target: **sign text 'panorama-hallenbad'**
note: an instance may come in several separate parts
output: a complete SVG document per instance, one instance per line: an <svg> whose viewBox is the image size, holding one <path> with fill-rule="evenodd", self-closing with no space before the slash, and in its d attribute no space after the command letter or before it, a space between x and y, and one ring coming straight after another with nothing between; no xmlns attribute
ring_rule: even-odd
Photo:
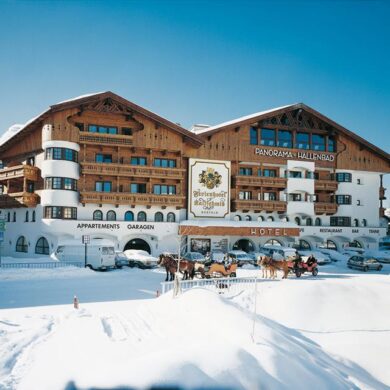
<svg viewBox="0 0 390 390"><path fill-rule="evenodd" d="M331 162L334 161L335 157L334 155L325 153L319 153L303 151L294 152L294 151L285 150L271 149L255 148L255 153L256 155L272 157L288 158L292 158L308 160L321 161L327 161Z"/></svg>

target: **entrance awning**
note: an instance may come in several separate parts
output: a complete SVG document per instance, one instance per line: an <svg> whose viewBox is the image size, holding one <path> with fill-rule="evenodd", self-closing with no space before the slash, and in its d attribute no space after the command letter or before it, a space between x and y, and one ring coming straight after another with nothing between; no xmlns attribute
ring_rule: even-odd
<svg viewBox="0 0 390 390"><path fill-rule="evenodd" d="M250 236L273 237L299 237L299 226L293 223L267 222L245 221L217 220L187 220L181 222L179 228L179 235L186 235L211 236Z"/></svg>

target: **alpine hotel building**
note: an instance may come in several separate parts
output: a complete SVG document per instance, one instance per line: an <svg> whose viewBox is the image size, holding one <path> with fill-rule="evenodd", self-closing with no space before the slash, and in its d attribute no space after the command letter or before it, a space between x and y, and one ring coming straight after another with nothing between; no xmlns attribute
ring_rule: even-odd
<svg viewBox="0 0 390 390"><path fill-rule="evenodd" d="M380 237L385 235L382 176L390 171L389 154L304 104L295 104L254 114L214 126L196 125L189 131L111 92L105 92L77 98L56 104L23 126L10 129L0 140L0 217L6 221L2 254L13 256L42 256L54 252L61 241L74 240L81 243L81 235L88 235L93 239L104 238L112 240L117 250L144 249L155 255L165 251L178 252L178 242L184 240L188 250L200 251L242 249L248 251L258 251L260 246L269 243L313 249L321 245L339 249L349 245L376 249Z"/></svg>

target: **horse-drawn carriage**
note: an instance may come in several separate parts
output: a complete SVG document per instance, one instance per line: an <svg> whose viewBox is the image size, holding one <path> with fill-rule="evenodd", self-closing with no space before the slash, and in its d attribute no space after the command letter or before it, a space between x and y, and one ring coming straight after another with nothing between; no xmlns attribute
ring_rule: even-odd
<svg viewBox="0 0 390 390"><path fill-rule="evenodd" d="M213 263L209 266L208 270L204 270L204 271L205 272L201 273L202 278L208 278L215 277L213 278L224 277L236 277L237 263L232 263L226 266L222 263Z"/></svg>
<svg viewBox="0 0 390 390"><path fill-rule="evenodd" d="M306 273L310 273L314 276L318 276L318 264L316 260L305 262L303 260L299 259L298 261L288 261L289 270L295 274L298 279L302 274Z"/></svg>

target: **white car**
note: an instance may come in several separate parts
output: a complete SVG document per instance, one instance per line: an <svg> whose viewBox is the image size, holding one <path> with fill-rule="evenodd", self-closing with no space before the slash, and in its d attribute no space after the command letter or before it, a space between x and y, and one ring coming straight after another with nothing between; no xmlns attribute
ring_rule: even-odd
<svg viewBox="0 0 390 390"><path fill-rule="evenodd" d="M297 252L295 248L290 247L286 247L271 245L266 245L262 247L260 247L260 251L268 256L270 256L275 260L285 260L293 258L295 258Z"/></svg>
<svg viewBox="0 0 390 390"><path fill-rule="evenodd" d="M152 256L147 252L143 250L136 250L132 249L130 250L126 250L123 252L125 256L129 259L129 266L132 267L137 267L142 269L151 268L157 267L158 258Z"/></svg>
<svg viewBox="0 0 390 390"><path fill-rule="evenodd" d="M316 250L299 250L298 253L302 258L302 260L306 262L306 261L310 255L313 255L319 265L329 264L332 262L330 257L328 255Z"/></svg>
<svg viewBox="0 0 390 390"><path fill-rule="evenodd" d="M332 261L347 261L349 257L350 256L341 253L337 251L332 249L322 248L318 248L318 251L329 256L330 257Z"/></svg>
<svg viewBox="0 0 390 390"><path fill-rule="evenodd" d="M369 256L373 258L382 263L390 263L390 252L385 250L367 250L364 252L364 256Z"/></svg>

